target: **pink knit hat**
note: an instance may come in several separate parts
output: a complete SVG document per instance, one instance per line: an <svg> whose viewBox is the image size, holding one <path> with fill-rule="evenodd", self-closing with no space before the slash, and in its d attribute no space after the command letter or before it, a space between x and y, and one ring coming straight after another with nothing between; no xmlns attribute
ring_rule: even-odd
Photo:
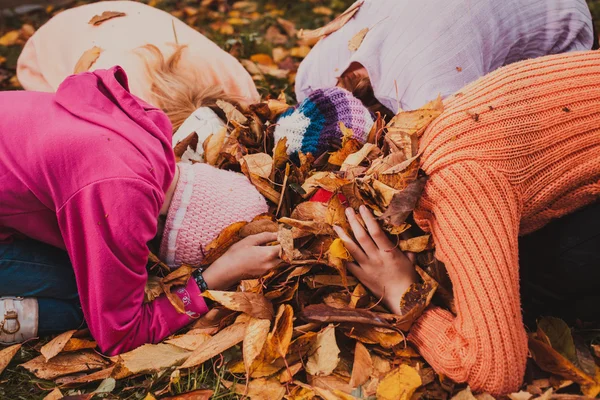
<svg viewBox="0 0 600 400"><path fill-rule="evenodd" d="M204 257L204 248L214 240L221 232L225 228L233 223L241 221L250 221L256 216L269 210L265 200L243 174L218 169L203 163L190 164L184 163L179 163L179 178L168 213L160 249L160 257L169 267L176 267L184 263L194 265L200 264Z"/></svg>

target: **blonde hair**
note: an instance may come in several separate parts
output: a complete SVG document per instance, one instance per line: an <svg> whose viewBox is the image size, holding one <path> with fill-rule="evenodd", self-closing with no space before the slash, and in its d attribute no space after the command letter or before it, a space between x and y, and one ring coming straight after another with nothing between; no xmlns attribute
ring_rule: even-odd
<svg viewBox="0 0 600 400"><path fill-rule="evenodd" d="M148 44L138 49L138 55L144 58L146 73L152 83L151 91L155 105L162 109L169 118L173 126L173 131L177 130L182 123L199 107L209 107L224 119L223 111L215 105L217 100L224 100L239 107L239 97L228 95L219 87L212 84L208 84L196 73L190 82L190 74L182 74L182 68L189 68L189 66L180 66L179 63L187 45L177 45L173 54L166 58L156 45Z"/></svg>

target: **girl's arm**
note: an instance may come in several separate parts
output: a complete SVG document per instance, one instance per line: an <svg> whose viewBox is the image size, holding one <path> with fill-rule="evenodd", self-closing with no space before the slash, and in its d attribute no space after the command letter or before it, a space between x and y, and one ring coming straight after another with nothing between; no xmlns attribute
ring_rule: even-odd
<svg viewBox="0 0 600 400"><path fill-rule="evenodd" d="M415 216L420 226L432 233L436 244L436 257L445 264L453 284L457 316L439 307L431 307L414 324L408 338L435 370L458 382L467 382L473 390L489 392L494 395L517 391L522 382L528 350L527 339L521 315L519 286L518 247L517 241L520 218L518 198L507 179L497 172L472 162L465 162L436 172L429 180ZM380 228L369 228L369 218L362 215L373 240L364 245L364 238L357 237L367 256L367 260L357 259L359 266L349 265L350 270L374 292L384 295L384 299L393 312L399 312L396 306L410 279L405 259L395 254L397 249L384 256L374 247L364 248L377 241L375 236Z"/></svg>

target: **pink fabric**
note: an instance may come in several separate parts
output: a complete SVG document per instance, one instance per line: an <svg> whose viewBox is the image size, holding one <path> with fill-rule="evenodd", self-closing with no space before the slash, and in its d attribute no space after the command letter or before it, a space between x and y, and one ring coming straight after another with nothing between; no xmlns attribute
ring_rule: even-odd
<svg viewBox="0 0 600 400"><path fill-rule="evenodd" d="M61 12L41 27L26 44L19 58L17 67L18 79L26 90L55 91L62 81L74 72L74 68L83 53L96 45L103 50L91 69L104 69L119 65L125 70L130 80L131 93L152 104L151 83L146 76L143 58L136 54L139 47L149 44L157 46L166 57L172 55L176 41L174 30L177 35L177 43L188 46L181 59L182 73L191 80L196 76L203 78L206 86L220 86L229 95L239 96L242 103L253 103L260 99L252 78L237 60L200 33L168 13L142 3L133 1L105 1L73 8ZM124 12L126 16L111 19L97 26L87 23L93 17L105 11Z"/></svg>
<svg viewBox="0 0 600 400"><path fill-rule="evenodd" d="M161 259L165 260L169 266L176 267L184 263L194 265L200 264L204 258L204 250L221 232L226 227L236 222L245 221L250 221L256 216L269 210L266 201L244 175L229 171L221 170L206 164L199 163L193 164L179 163L180 175L169 210L162 240L160 252Z"/></svg>
<svg viewBox="0 0 600 400"><path fill-rule="evenodd" d="M157 220L165 193L173 178L175 163L170 141L171 127L169 120L163 113L130 94L125 73L120 67L68 77L55 94L34 92L0 92L0 108L5 113L0 121L0 240L9 240L16 232L67 250L72 261L83 311L90 330L102 351L111 355L130 350L145 343L157 342L188 324L193 316L205 313L207 308L193 279L178 292L186 304L187 315L178 313L164 296L144 305L144 289L147 278L146 265L148 253L147 244L157 233Z"/></svg>

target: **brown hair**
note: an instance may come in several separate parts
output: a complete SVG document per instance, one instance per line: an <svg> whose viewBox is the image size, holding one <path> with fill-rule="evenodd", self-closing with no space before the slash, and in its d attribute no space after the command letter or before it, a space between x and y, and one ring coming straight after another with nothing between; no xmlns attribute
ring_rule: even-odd
<svg viewBox="0 0 600 400"><path fill-rule="evenodd" d="M338 79L337 86L345 89L349 91L357 98L373 113L379 112L386 119L393 117L394 113L383 105L376 99L371 82L368 76L360 76L354 73L350 72L342 74Z"/></svg>
<svg viewBox="0 0 600 400"><path fill-rule="evenodd" d="M224 100L238 106L240 98L226 94L220 87L205 82L197 73L191 82L188 75L183 75L180 70L187 67L178 65L187 46L185 45L177 45L174 53L166 59L158 47L148 44L139 48L139 55L144 59L147 75L152 83L151 91L155 105L162 109L170 119L174 132L198 107L209 107L224 119L224 114L220 108L216 106L216 100Z"/></svg>

